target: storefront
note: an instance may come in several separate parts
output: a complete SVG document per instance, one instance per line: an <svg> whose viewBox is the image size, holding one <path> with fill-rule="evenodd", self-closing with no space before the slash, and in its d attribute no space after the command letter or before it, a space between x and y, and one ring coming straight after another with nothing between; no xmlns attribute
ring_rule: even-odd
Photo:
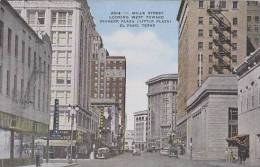
<svg viewBox="0 0 260 167"><path fill-rule="evenodd" d="M1 140L0 145L0 167L4 167L8 166L9 167L17 165L25 164L29 164L33 162L35 158L35 152L38 151L43 157L44 147L47 145L42 142L38 142L42 139L46 138L48 131L48 125L41 123L29 120L22 117L9 114L0 111L0 136Z"/></svg>

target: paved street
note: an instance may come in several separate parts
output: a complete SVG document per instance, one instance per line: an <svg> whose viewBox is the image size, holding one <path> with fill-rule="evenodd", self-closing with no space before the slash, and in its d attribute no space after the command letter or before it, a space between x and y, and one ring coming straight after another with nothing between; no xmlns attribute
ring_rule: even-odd
<svg viewBox="0 0 260 167"><path fill-rule="evenodd" d="M205 162L197 161L193 161L181 159L169 158L165 156L160 156L159 153L144 153L140 156L133 156L129 153L125 153L125 154L112 158L105 160L79 160L78 162L80 165L80 167L203 167L210 166L205 164Z"/></svg>

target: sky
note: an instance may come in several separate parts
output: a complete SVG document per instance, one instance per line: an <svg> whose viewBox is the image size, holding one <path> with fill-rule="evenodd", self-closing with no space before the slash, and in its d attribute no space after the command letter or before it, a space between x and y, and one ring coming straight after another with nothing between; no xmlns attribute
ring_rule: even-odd
<svg viewBox="0 0 260 167"><path fill-rule="evenodd" d="M178 59L178 24L176 20L177 15L180 3L178 0L87 0L96 25L96 29L103 39L104 46L108 51L111 56L125 56L127 61L126 72L126 103L127 125L127 129L134 129L134 124L133 113L139 111L146 110L148 107L147 100L148 102L147 93L148 88L145 82L149 79L158 75L169 73L177 73L178 67L177 63ZM170 23L166 24L156 24L156 26L151 28L139 27L135 28L131 27L121 27L117 24L108 23L106 24L100 22L100 20L108 19L112 12L122 12L120 13L129 12L129 13L136 12L140 12L145 10L145 12L152 11L159 12L163 11L163 15L165 19L170 20Z"/></svg>

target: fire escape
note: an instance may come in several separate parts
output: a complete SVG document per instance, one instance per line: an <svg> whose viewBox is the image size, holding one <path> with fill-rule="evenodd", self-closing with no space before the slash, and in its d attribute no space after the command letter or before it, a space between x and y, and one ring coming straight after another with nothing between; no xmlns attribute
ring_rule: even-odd
<svg viewBox="0 0 260 167"><path fill-rule="evenodd" d="M213 37L213 42L215 46L213 48L213 54L215 58L215 60L213 66L214 70L219 74L224 74L226 69L228 73L229 72L232 72L231 63L232 59L231 54L232 43L231 42L231 24L229 20L222 14L222 9L220 8L214 9L208 9L207 11L210 17L212 17L212 20L216 20L213 23L213 29L215 33Z"/></svg>

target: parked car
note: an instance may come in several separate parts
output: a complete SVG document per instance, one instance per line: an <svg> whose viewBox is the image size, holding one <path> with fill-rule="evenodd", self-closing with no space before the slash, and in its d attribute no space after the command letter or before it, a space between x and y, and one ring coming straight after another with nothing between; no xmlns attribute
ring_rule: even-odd
<svg viewBox="0 0 260 167"><path fill-rule="evenodd" d="M160 155L164 156L168 156L169 154L169 148L162 148L160 151Z"/></svg>
<svg viewBox="0 0 260 167"><path fill-rule="evenodd" d="M171 157L179 158L178 157L178 149L176 145L175 147L173 146L171 147L170 147L168 156Z"/></svg>
<svg viewBox="0 0 260 167"><path fill-rule="evenodd" d="M141 150L137 148L133 149L132 155L134 156L137 155L141 155Z"/></svg>
<svg viewBox="0 0 260 167"><path fill-rule="evenodd" d="M109 148L105 147L104 148L100 148L98 149L96 158L99 159L106 159L110 157L110 152Z"/></svg>

